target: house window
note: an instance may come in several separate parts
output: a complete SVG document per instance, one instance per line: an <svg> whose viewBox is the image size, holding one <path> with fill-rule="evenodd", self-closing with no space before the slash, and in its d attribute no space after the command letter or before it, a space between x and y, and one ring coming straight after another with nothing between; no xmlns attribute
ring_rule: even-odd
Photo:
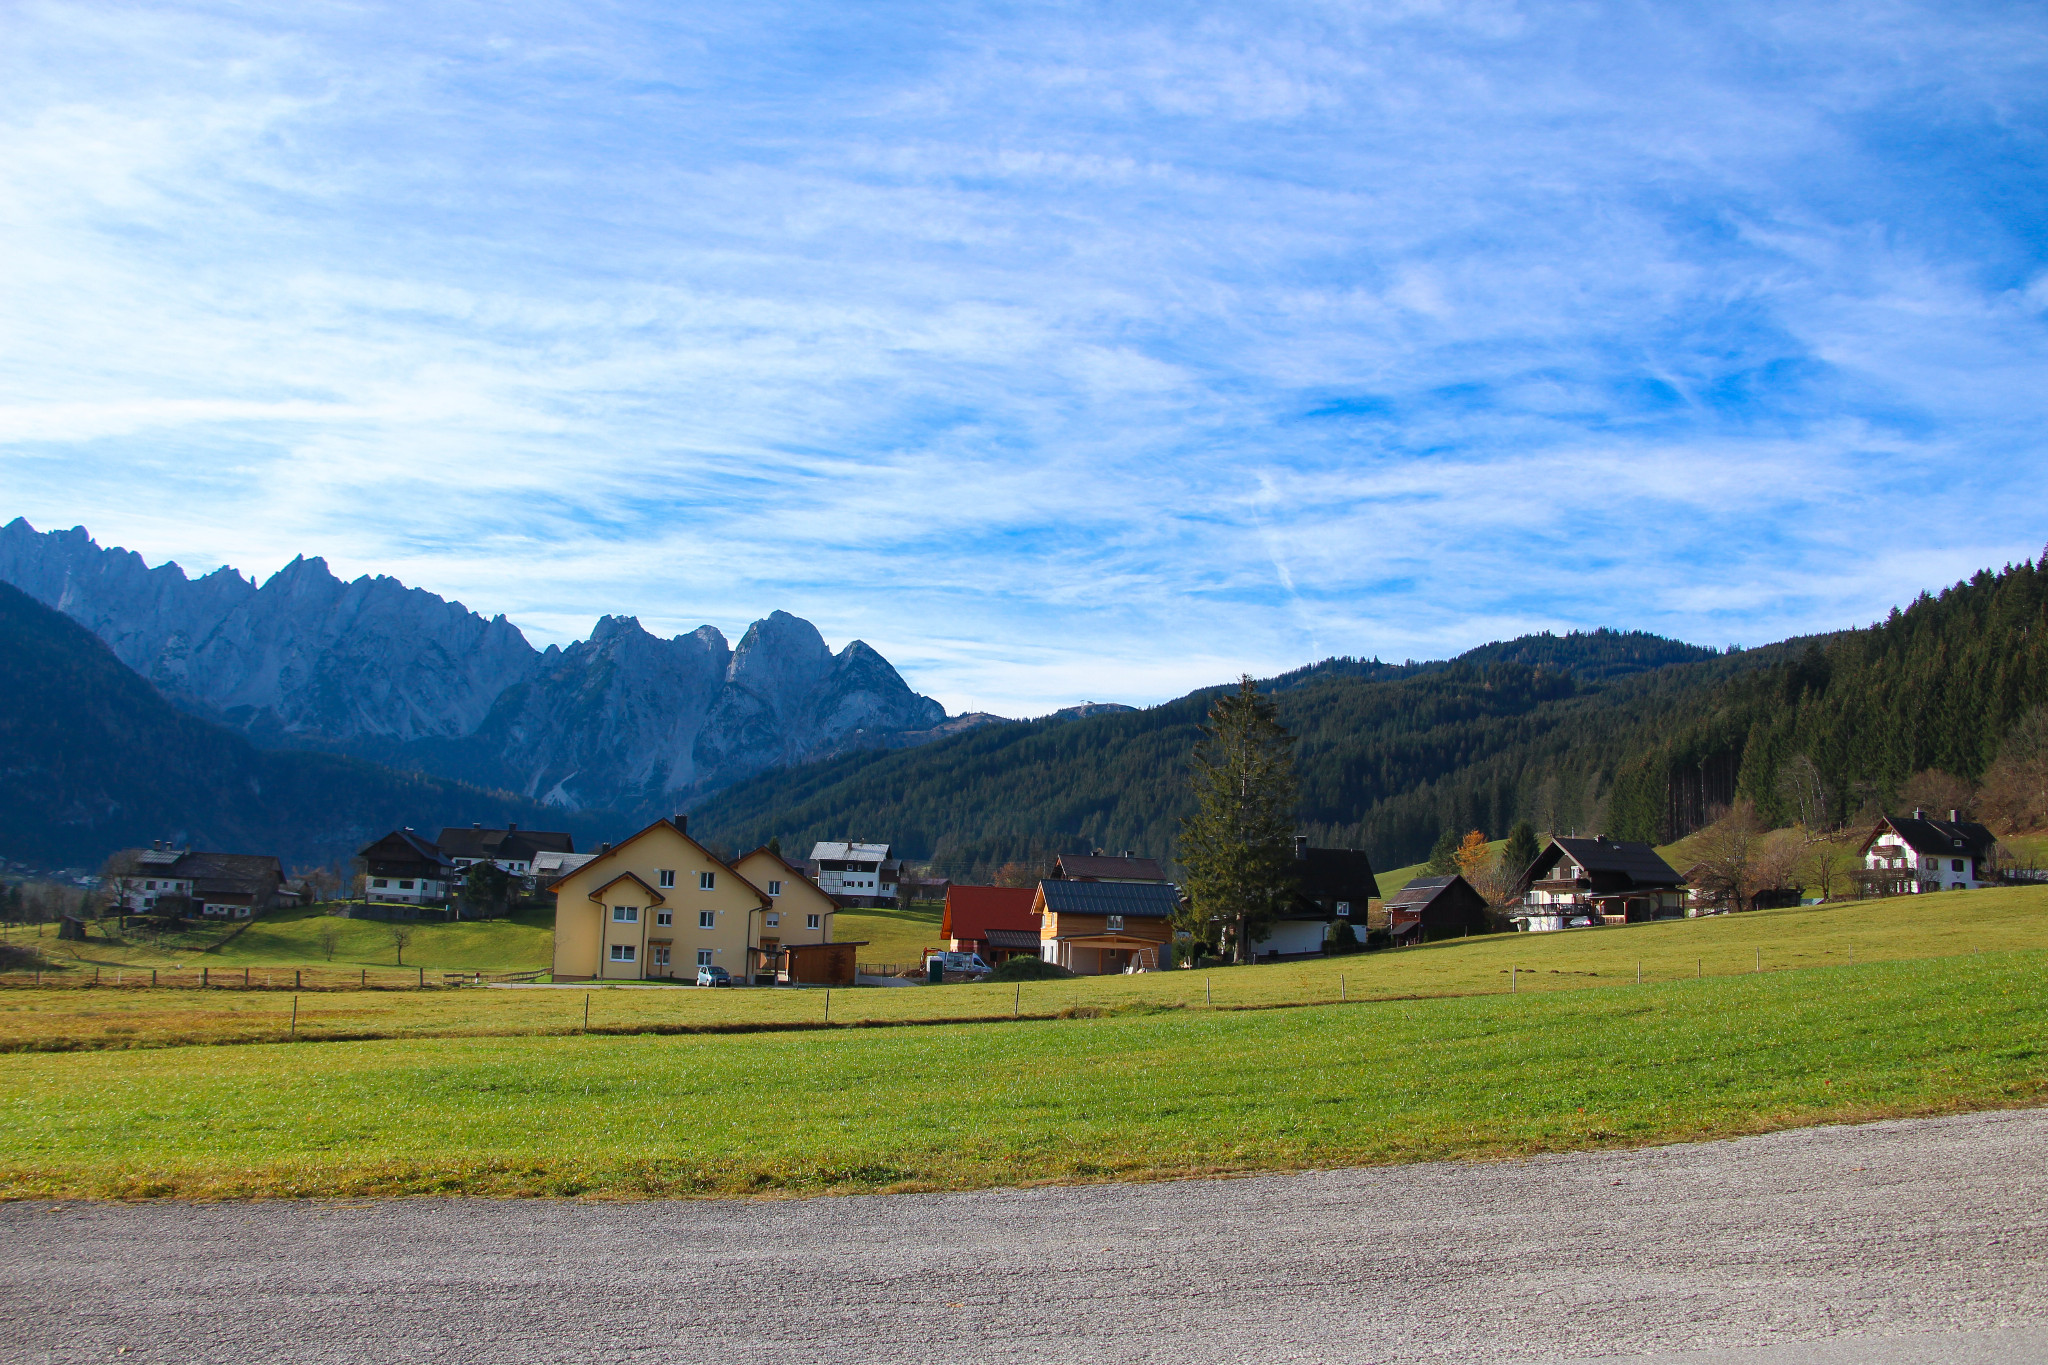
<svg viewBox="0 0 2048 1365"><path fill-rule="evenodd" d="M612 906L612 919L614 923L638 923L639 908L635 906Z"/></svg>
<svg viewBox="0 0 2048 1365"><path fill-rule="evenodd" d="M709 949L697 950L697 965L703 967L712 965L713 951Z"/></svg>
<svg viewBox="0 0 2048 1365"><path fill-rule="evenodd" d="M821 914L807 914L807 920L806 927L810 929L817 929L821 927Z"/></svg>
<svg viewBox="0 0 2048 1365"><path fill-rule="evenodd" d="M1927 870L1938 870L1939 866L1939 860L1933 857L1929 857L1924 860L1924 864Z"/></svg>
<svg viewBox="0 0 2048 1365"><path fill-rule="evenodd" d="M715 888L715 873L708 871L699 872L699 889L707 891Z"/></svg>
<svg viewBox="0 0 2048 1365"><path fill-rule="evenodd" d="M375 878L372 883L375 888L383 889L388 887L388 881L384 878Z"/></svg>
<svg viewBox="0 0 2048 1365"><path fill-rule="evenodd" d="M665 910L659 910L657 913L657 918L656 922L658 926L672 926L673 920L673 915L671 911Z"/></svg>
<svg viewBox="0 0 2048 1365"><path fill-rule="evenodd" d="M610 959L615 962L635 962L636 950L636 945L628 944L611 944L610 949Z"/></svg>
<svg viewBox="0 0 2048 1365"><path fill-rule="evenodd" d="M155 881L147 881L145 888L147 890L153 891L157 889L157 885Z"/></svg>
<svg viewBox="0 0 2048 1365"><path fill-rule="evenodd" d="M1348 901L1340 901L1336 903L1335 910L1336 915L1348 917L1352 908Z"/></svg>
<svg viewBox="0 0 2048 1365"><path fill-rule="evenodd" d="M715 927L715 911L700 911L698 921L700 929L711 929Z"/></svg>
<svg viewBox="0 0 2048 1365"><path fill-rule="evenodd" d="M1951 865L1951 870L1958 873L1963 872L1965 867L1964 860L1960 859L1953 859Z"/></svg>
<svg viewBox="0 0 2048 1365"><path fill-rule="evenodd" d="M660 888L667 889L675 887L675 870L664 869L658 872L658 883Z"/></svg>
<svg viewBox="0 0 2048 1365"><path fill-rule="evenodd" d="M1106 915L1106 930L1113 932L1121 932L1124 928L1124 916L1118 914Z"/></svg>
<svg viewBox="0 0 2048 1365"><path fill-rule="evenodd" d="M670 966L670 948L661 946L652 948L652 955L653 965L659 968L666 968Z"/></svg>
<svg viewBox="0 0 2048 1365"><path fill-rule="evenodd" d="M767 893L772 897L779 897L782 893L782 882L779 880L770 880L767 884Z"/></svg>
<svg viewBox="0 0 2048 1365"><path fill-rule="evenodd" d="M406 879L401 879L398 883L398 889L403 890L410 890L414 888L414 884L412 880Z"/></svg>
<svg viewBox="0 0 2048 1365"><path fill-rule="evenodd" d="M771 911L766 914L766 923L768 927L779 927L779 912Z"/></svg>

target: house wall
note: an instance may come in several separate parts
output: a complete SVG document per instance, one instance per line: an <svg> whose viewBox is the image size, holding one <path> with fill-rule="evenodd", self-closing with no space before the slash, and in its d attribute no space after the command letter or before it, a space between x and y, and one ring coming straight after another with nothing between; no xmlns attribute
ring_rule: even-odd
<svg viewBox="0 0 2048 1365"><path fill-rule="evenodd" d="M553 885L557 903L553 970L559 978L633 981L663 975L684 979L694 978L701 952L710 952L710 962L744 980L749 970L748 949L758 943L763 895L748 880L666 822L655 825ZM590 891L629 873L638 877L664 898L656 905L645 890L627 881L610 889L602 905L589 900ZM613 906L632 906L640 912L633 922L616 922L610 914ZM610 950L615 943L634 948L631 962L613 961ZM654 964L653 947L669 947L671 962L665 971ZM712 889L700 889L700 873L712 873ZM674 886L662 887L661 872L673 872ZM700 916L710 912L711 928L700 927ZM671 916L671 924L660 923L663 912Z"/></svg>
<svg viewBox="0 0 2048 1365"><path fill-rule="evenodd" d="M800 873L791 870L779 859L762 849L735 863L734 869L770 897L773 909L757 917L755 939L749 946L757 946L761 936L776 938L784 945L831 943L836 902ZM810 916L818 916L818 927L810 927ZM771 890L771 885L780 883L780 893ZM770 925L767 916L774 915L778 922ZM721 960L718 965L732 967Z"/></svg>
<svg viewBox="0 0 2048 1365"><path fill-rule="evenodd" d="M1086 936L1113 933L1126 938L1141 939L1162 946L1172 940L1172 922L1164 917L1127 917L1121 929L1110 929L1106 915L1060 914L1048 911L1043 915L1040 933L1042 959L1056 963L1080 974L1095 974L1101 971L1102 949L1089 945L1061 944L1055 941L1064 936Z"/></svg>
<svg viewBox="0 0 2048 1365"><path fill-rule="evenodd" d="M1321 952L1326 935L1326 924L1321 921L1280 921L1273 925L1265 937L1255 940L1254 951L1261 954L1272 952L1288 955Z"/></svg>
<svg viewBox="0 0 2048 1365"><path fill-rule="evenodd" d="M1915 893L1944 889L1979 889L1982 885L1977 860L1962 852L1939 854L1918 852L1896 835L1880 837L1865 853L1866 870L1878 870L1896 867L1910 873L1908 891Z"/></svg>

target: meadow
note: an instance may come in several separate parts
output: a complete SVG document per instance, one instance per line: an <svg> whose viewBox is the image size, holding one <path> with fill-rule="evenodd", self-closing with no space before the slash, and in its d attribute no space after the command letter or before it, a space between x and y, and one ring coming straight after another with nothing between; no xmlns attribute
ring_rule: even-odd
<svg viewBox="0 0 2048 1365"><path fill-rule="evenodd" d="M357 1043L19 1054L0 1059L0 1194L15 1197L219 1197L419 1194L669 1196L943 1189L1043 1181L1154 1178L1450 1158L1481 1158L1714 1137L1797 1125L2036 1103L2044 1097L2047 951L2028 950L1586 990L1242 1011L1174 1009L1010 1024L675 1037L428 1038Z"/></svg>
<svg viewBox="0 0 2048 1365"><path fill-rule="evenodd" d="M229 989L147 989L143 977L102 973L102 987L0 991L0 1051L38 1051L264 1041L572 1034L588 1030L609 1032L838 1027L1056 1016L1090 1010L1237 1009L1428 997L1548 993L1674 981L1944 957L1987 951L2048 950L2048 887L1945 893L1932 902L1911 897L1547 934L1507 934L1307 961L1066 981L833 991L764 989L703 990L678 986L411 990L413 972L368 972L388 989L352 990L353 973L315 970L307 981L338 988L292 993L289 969L231 968L213 976ZM245 969L253 986L273 989L238 990Z"/></svg>

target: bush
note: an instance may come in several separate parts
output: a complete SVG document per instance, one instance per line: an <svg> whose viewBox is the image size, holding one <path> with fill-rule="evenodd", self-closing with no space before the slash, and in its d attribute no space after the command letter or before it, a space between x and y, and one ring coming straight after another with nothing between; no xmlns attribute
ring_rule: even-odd
<svg viewBox="0 0 2048 1365"><path fill-rule="evenodd" d="M1069 979L1075 974L1066 969L1032 956L1019 956L1008 959L983 980L1002 983L1060 979Z"/></svg>
<svg viewBox="0 0 2048 1365"><path fill-rule="evenodd" d="M1355 929L1349 920L1341 919L1336 922L1327 945L1327 951L1333 955L1347 954L1359 951L1361 947Z"/></svg>

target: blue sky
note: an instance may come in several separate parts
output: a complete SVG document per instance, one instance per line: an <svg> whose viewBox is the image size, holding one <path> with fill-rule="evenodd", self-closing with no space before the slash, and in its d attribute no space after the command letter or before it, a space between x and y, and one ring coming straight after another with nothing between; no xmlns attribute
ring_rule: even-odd
<svg viewBox="0 0 2048 1365"><path fill-rule="evenodd" d="M578 638L606 611L673 633L709 621L733 634L777 606L873 644L948 706L1033 715L1083 698L1143 701L1332 654L1433 657L1520 632L1616 624L1722 645L1868 621L1920 590L2042 549L2048 523L2048 20L2038 5L849 5L15 4L0 29L0 516L90 529L149 558L265 574L302 552L347 573L386 572L518 622L537 643Z"/></svg>

